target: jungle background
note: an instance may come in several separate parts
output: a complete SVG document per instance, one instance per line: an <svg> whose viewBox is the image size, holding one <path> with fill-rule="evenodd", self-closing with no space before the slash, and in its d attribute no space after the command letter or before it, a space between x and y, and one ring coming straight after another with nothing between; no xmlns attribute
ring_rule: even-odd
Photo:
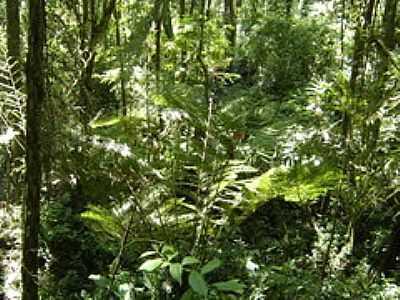
<svg viewBox="0 0 400 300"><path fill-rule="evenodd" d="M0 299L182 299L400 299L400 170L400 89L400 14L397 0L102 0L6 0L0 4Z"/></svg>

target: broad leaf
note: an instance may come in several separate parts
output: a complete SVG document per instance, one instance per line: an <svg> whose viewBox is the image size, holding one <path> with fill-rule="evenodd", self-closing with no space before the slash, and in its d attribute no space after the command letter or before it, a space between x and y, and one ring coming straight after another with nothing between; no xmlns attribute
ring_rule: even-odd
<svg viewBox="0 0 400 300"><path fill-rule="evenodd" d="M219 290L221 291L228 292L233 292L238 294L242 294L244 291L245 285L239 282L239 280L235 279L236 280L231 280L227 281L214 283L212 286L213 286Z"/></svg>
<svg viewBox="0 0 400 300"><path fill-rule="evenodd" d="M207 296L208 292L208 287L206 282L203 277L200 273L196 271L192 271L189 276L189 284L193 291L202 296Z"/></svg>
<svg viewBox="0 0 400 300"><path fill-rule="evenodd" d="M145 261L139 268L140 271L152 272L153 271L161 266L163 262L163 259L159 258L155 259L153 259Z"/></svg>
<svg viewBox="0 0 400 300"><path fill-rule="evenodd" d="M157 254L157 252L155 251L147 251L143 253L142 253L139 258L143 258Z"/></svg>
<svg viewBox="0 0 400 300"><path fill-rule="evenodd" d="M201 268L201 274L203 275L207 274L220 267L222 264L221 260L217 259L214 259L210 261L205 265Z"/></svg>
<svg viewBox="0 0 400 300"><path fill-rule="evenodd" d="M192 290L190 289L188 289L182 296L180 299L181 300L192 300L194 299Z"/></svg>
<svg viewBox="0 0 400 300"><path fill-rule="evenodd" d="M187 256L183 258L182 263L183 266L188 265L197 264L201 262L196 258L192 256Z"/></svg>
<svg viewBox="0 0 400 300"><path fill-rule="evenodd" d="M170 264L169 269L171 275L173 279L175 279L181 286L182 282L182 276L183 268L181 264L179 263L172 263L174 264Z"/></svg>

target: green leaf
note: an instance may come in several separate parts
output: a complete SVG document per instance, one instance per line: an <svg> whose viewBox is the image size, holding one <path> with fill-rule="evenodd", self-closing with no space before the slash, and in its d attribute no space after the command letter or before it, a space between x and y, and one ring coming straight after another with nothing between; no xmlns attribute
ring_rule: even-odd
<svg viewBox="0 0 400 300"><path fill-rule="evenodd" d="M201 274L203 275L207 274L220 267L222 264L221 260L217 259L214 259L210 261L205 265L201 268Z"/></svg>
<svg viewBox="0 0 400 300"><path fill-rule="evenodd" d="M176 251L174 247L170 246L164 246L162 250L163 255L167 257L168 261L172 261L173 259L179 255L178 251Z"/></svg>
<svg viewBox="0 0 400 300"><path fill-rule="evenodd" d="M174 264L170 264L169 269L171 275L173 279L175 279L181 286L182 282L182 278L183 268L181 264L179 263L172 263Z"/></svg>
<svg viewBox="0 0 400 300"><path fill-rule="evenodd" d="M193 300L193 293L191 289L188 289L182 296L180 299L181 300Z"/></svg>
<svg viewBox="0 0 400 300"><path fill-rule="evenodd" d="M105 288L109 286L109 279L106 277L96 274L91 274L89 277L89 279L93 280L96 284L97 286L101 288Z"/></svg>
<svg viewBox="0 0 400 300"><path fill-rule="evenodd" d="M161 251L162 254L167 256L172 255L176 253L176 251L173 246L168 245L164 245Z"/></svg>
<svg viewBox="0 0 400 300"><path fill-rule="evenodd" d="M192 256L187 256L183 258L182 263L183 266L188 265L197 264L201 262L196 258Z"/></svg>
<svg viewBox="0 0 400 300"><path fill-rule="evenodd" d="M238 294L242 294L244 291L245 285L239 282L239 280L235 279L236 280L231 280L222 282L218 282L213 284L212 285L220 291L229 292L233 292Z"/></svg>
<svg viewBox="0 0 400 300"><path fill-rule="evenodd" d="M279 195L283 195L286 201L290 201L299 202L316 199L331 189L334 189L340 179L340 171L334 167L326 163L321 165L316 166L311 163L301 165L289 168L282 166L271 169L257 178L247 185L248 190L253 191L253 202L263 201L266 199L271 199Z"/></svg>
<svg viewBox="0 0 400 300"><path fill-rule="evenodd" d="M150 256L155 255L158 253L155 251L147 251L143 253L142 253L139 258L144 258Z"/></svg>
<svg viewBox="0 0 400 300"><path fill-rule="evenodd" d="M193 291L202 296L207 296L208 292L208 287L206 282L203 277L200 273L196 271L192 271L189 276L189 284Z"/></svg>
<svg viewBox="0 0 400 300"><path fill-rule="evenodd" d="M163 262L163 259L159 258L155 259L153 259L145 261L139 268L140 271L151 272L155 270L161 266Z"/></svg>
<svg viewBox="0 0 400 300"><path fill-rule="evenodd" d="M106 127L112 126L119 123L122 120L118 117L112 117L112 118L100 120L98 119L92 120L89 124L90 128Z"/></svg>

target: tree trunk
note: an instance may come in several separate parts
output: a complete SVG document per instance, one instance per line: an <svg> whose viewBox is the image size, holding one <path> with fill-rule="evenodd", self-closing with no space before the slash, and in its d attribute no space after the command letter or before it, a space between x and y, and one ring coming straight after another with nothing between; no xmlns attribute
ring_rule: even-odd
<svg viewBox="0 0 400 300"><path fill-rule="evenodd" d="M187 56L186 46L186 42L184 42L184 43L181 50L181 58L180 58L183 71L181 77L182 81L184 81L186 77L186 73L187 65L185 61ZM179 15L181 26L181 28L179 28L183 31L184 30L184 26L183 24L186 13L186 5L185 0L180 0L179 5Z"/></svg>
<svg viewBox="0 0 400 300"><path fill-rule="evenodd" d="M28 2L29 8L29 18L28 51L26 68L27 88L27 121L26 144L26 165L27 193L24 204L24 221L23 246L22 269L22 300L38 300L38 253L39 241L40 207L41 171L41 157L40 153L41 139L41 114L42 104L45 98L44 54L45 38L45 0L31 0Z"/></svg>
<svg viewBox="0 0 400 300"><path fill-rule="evenodd" d="M235 0L225 0L225 24L229 26L226 33L228 41L229 41L231 50L235 47L236 41L236 5Z"/></svg>
<svg viewBox="0 0 400 300"><path fill-rule="evenodd" d="M7 55L10 60L10 64L12 64L12 74L10 79L13 83L9 82L5 78L0 78L0 82L6 85L13 84L19 89L21 89L22 82L21 70L20 44L20 0L7 0L6 4L7 26ZM7 186L6 199L13 201L16 203L20 203L23 191L20 187L23 179L19 176L11 175L11 170L14 169L20 168L22 163L20 159L23 155L23 150L17 143L12 145L10 149L11 153L6 152L5 157L5 174L10 174L7 178ZM12 121L20 122L21 120L17 117L9 116L14 120Z"/></svg>
<svg viewBox="0 0 400 300"><path fill-rule="evenodd" d="M123 51L121 47L121 40L120 23L119 25L120 19L120 11L116 10L115 17L116 15L116 43L118 50L119 54L120 74L120 85L122 105L122 115L125 116L127 115L127 104L126 97L125 78L124 74L125 72L125 67L124 56Z"/></svg>
<svg viewBox="0 0 400 300"><path fill-rule="evenodd" d="M162 22L162 5L161 0L155 0L156 2L155 4L156 6L154 19L155 23L155 30L156 38L155 43L156 43L155 64L156 82L157 92L159 89L160 78L161 68L161 44Z"/></svg>
<svg viewBox="0 0 400 300"><path fill-rule="evenodd" d="M7 55L11 58L12 62L18 61L20 57L20 0L7 0L6 6L7 20Z"/></svg>
<svg viewBox="0 0 400 300"><path fill-rule="evenodd" d="M363 86L366 59L368 48L368 40L370 27L373 22L374 11L376 0L369 0L367 4L364 12L359 19L354 38L351 74L350 75L349 86L352 98L356 100L359 95L359 92ZM352 250L354 257L361 258L364 254L364 242L367 235L364 224L364 220L360 219L360 214L352 220L353 224L354 239L353 242L353 250ZM351 160L351 150L350 141L352 140L353 122L349 113L344 111L343 115L342 128L343 132L344 146L348 155L347 161ZM355 185L355 174L354 167L348 163L344 166L349 183L351 186Z"/></svg>
<svg viewBox="0 0 400 300"><path fill-rule="evenodd" d="M396 21L397 14L396 14L398 6L398 0L386 0L383 25L384 26L383 31L384 29L383 36L383 40L385 47L390 51L395 49L396 43ZM381 73L384 74L388 70L389 64L389 58L385 52L382 56L382 66Z"/></svg>
<svg viewBox="0 0 400 300"><path fill-rule="evenodd" d="M83 68L82 74L80 80L80 100L82 108L81 117L81 121L85 127L88 125L90 117L92 113L90 99L92 75L95 68L96 47L104 38L106 34L111 17L114 13L116 8L116 0L111 0L104 3L102 14L99 19L96 12L95 0L82 0L82 17L80 21L80 32L81 44L80 46L84 62L81 68Z"/></svg>

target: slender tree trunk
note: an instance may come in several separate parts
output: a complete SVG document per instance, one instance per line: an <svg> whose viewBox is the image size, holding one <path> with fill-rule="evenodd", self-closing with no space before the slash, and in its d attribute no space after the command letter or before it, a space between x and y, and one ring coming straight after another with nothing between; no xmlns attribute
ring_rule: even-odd
<svg viewBox="0 0 400 300"><path fill-rule="evenodd" d="M396 221L385 244L386 251L384 252L380 261L378 264L378 269L380 272L384 272L388 274L396 269L398 262L397 258L399 254L400 246L400 218L397 217ZM395 49L396 43L396 38L395 34L397 19L398 0L386 0L383 24L383 43L387 50L391 51ZM381 99L376 99L381 101L387 97L384 90L384 85L386 77L386 73L389 69L390 61L389 53L381 51L381 62L379 70L378 78L381 83L379 95ZM372 125L372 139L373 147L376 147L376 142L379 138L381 125L381 121L378 118Z"/></svg>
<svg viewBox="0 0 400 300"><path fill-rule="evenodd" d="M162 19L164 32L168 38L168 39L173 40L174 36L172 20L171 11L171 4L170 0L164 0L163 8L162 13Z"/></svg>
<svg viewBox="0 0 400 300"><path fill-rule="evenodd" d="M125 79L125 75L124 77L125 69L124 57L123 52L121 46L121 40L120 23L119 25L120 19L120 11L116 9L116 42L119 54L120 74L120 87L121 91L122 109L122 115L125 116L127 115L127 103L126 98Z"/></svg>
<svg viewBox="0 0 400 300"><path fill-rule="evenodd" d="M82 0L82 17L80 21L80 32L81 44L80 46L84 63L81 67L83 69L81 74L80 83L80 100L82 108L82 115L81 120L85 127L87 126L91 112L90 105L91 82L95 67L96 47L105 37L112 14L113 15L116 8L116 0L110 0L104 2L103 10L101 16L97 16L95 0Z"/></svg>
<svg viewBox="0 0 400 300"><path fill-rule="evenodd" d="M359 18L354 38L354 42L351 71L349 83L349 87L351 92L351 96L355 97L360 86L359 82L363 82L364 73L363 75L362 67L365 63L367 39L366 36L370 26L372 22L373 13L375 5L375 0L369 0L368 4L364 13L363 18L359 16ZM342 128L344 141L353 139L352 138L352 122L351 118L349 114L345 112L343 115Z"/></svg>
<svg viewBox="0 0 400 300"><path fill-rule="evenodd" d="M6 4L7 26L7 55L13 65L12 70L13 81L18 89L21 89L22 82L20 73L21 71L20 42L20 0L7 0ZM23 190L20 188L22 180L20 176L11 175L6 178L7 186L6 199L13 201L16 203L20 203ZM11 153L7 152L5 160L5 174L11 174L11 169L15 168L20 168L22 163L20 159L13 159L16 158L20 158L23 154L23 149L17 144L11 146ZM5 79L0 79L0 83L9 84ZM17 118L14 119L18 122L22 121Z"/></svg>
<svg viewBox="0 0 400 300"><path fill-rule="evenodd" d="M236 19L236 0L225 0L225 24L229 26L226 33L228 41L229 41L231 50L235 47L236 41L236 26L237 28Z"/></svg>
<svg viewBox="0 0 400 300"><path fill-rule="evenodd" d="M206 0L201 0L200 5L201 12L200 25L199 23L200 29L200 37L198 47L197 55L197 59L200 65L203 75L203 79L204 93L205 103L207 103L208 104L210 92L210 87L209 76L208 67L205 63L203 57L204 46L205 38L205 27L207 19L206 14L207 14L206 9Z"/></svg>
<svg viewBox="0 0 400 300"><path fill-rule="evenodd" d="M197 0L191 0L191 3L189 13L192 17L193 16L195 7L197 6Z"/></svg>
<svg viewBox="0 0 400 300"><path fill-rule="evenodd" d="M186 61L187 54L186 47L186 42L184 42L184 43L181 50L181 64L183 69L182 76L181 74L182 81L184 81L186 77L186 70L187 66ZM186 5L185 0L180 0L179 5L179 16L181 24L181 30L184 30L184 26L183 24L186 13Z"/></svg>
<svg viewBox="0 0 400 300"><path fill-rule="evenodd" d="M41 147L41 109L46 95L45 91L44 60L45 34L45 0L28 0L29 12L29 18L28 51L26 68L27 86L27 121L26 144L26 161L27 193L24 204L24 221L23 246L22 269L22 300L38 300L38 253L39 241L40 207L41 171L42 168L40 151Z"/></svg>
<svg viewBox="0 0 400 300"><path fill-rule="evenodd" d="M386 0L385 10L384 15L384 24L383 40L385 47L390 51L395 49L396 43L396 30L397 18L398 0ZM385 52L382 56L382 66L381 73L384 74L388 70L389 64L389 58Z"/></svg>
<svg viewBox="0 0 400 300"><path fill-rule="evenodd" d="M156 80L157 91L159 88L160 79L161 67L161 40L162 26L162 22L161 5L160 0L156 0L157 2L158 8L156 12L155 25L156 39L155 44L156 42L155 64Z"/></svg>
<svg viewBox="0 0 400 300"><path fill-rule="evenodd" d="M88 104L89 100L88 98L86 69L88 64L90 54L88 49L89 29L89 4L88 0L82 0L82 17L80 21L80 48L83 61L83 65L81 66L82 72L80 79L80 85L79 83L80 91L80 103L81 109L80 113L81 121L84 125L88 123L88 116L87 118L88 110Z"/></svg>
<svg viewBox="0 0 400 300"><path fill-rule="evenodd" d="M363 19L363 25L360 18L359 20L354 39L354 48L353 53L351 74L350 83L350 88L353 94L356 92L357 86L357 81L359 77L364 75L361 71L364 61L367 42L366 39L366 35L372 22L372 19L374 11L375 4L375 0L370 0L366 8Z"/></svg>
<svg viewBox="0 0 400 300"><path fill-rule="evenodd" d="M377 80L378 85L376 88L376 95L369 104L369 112L374 113L377 111L387 97L385 90L385 83L387 80L387 76L386 72L388 71L390 64L390 58L387 52L394 50L396 43L396 39L395 35L398 0L386 0L383 21L383 34L382 32L383 47L385 47L385 51L379 51L380 59L377 68ZM366 131L367 141L367 145L372 152L376 147L380 132L381 123L379 117L368 126Z"/></svg>
<svg viewBox="0 0 400 300"><path fill-rule="evenodd" d="M20 0L7 0L6 6L7 20L7 55L11 58L12 62L18 61L20 58Z"/></svg>
<svg viewBox="0 0 400 300"><path fill-rule="evenodd" d="M291 15L292 10L293 0L286 0L286 17L290 17Z"/></svg>
<svg viewBox="0 0 400 300"><path fill-rule="evenodd" d="M366 59L368 55L368 41L370 33L371 24L373 24L373 19L376 0L369 0L361 19L361 16L358 21L358 25L355 33L351 72L349 85L353 101L359 97L359 93L363 88ZM360 214L352 217L353 235L353 250L352 250L354 257L361 258L364 254L364 243L367 233L365 224L365 220L361 220ZM346 147L348 155L347 161L351 161L352 152L350 142L352 139L352 120L350 115L345 111L343 119L343 128L344 146ZM349 182L350 185L354 186L356 181L354 168L351 164L347 164L345 167Z"/></svg>

